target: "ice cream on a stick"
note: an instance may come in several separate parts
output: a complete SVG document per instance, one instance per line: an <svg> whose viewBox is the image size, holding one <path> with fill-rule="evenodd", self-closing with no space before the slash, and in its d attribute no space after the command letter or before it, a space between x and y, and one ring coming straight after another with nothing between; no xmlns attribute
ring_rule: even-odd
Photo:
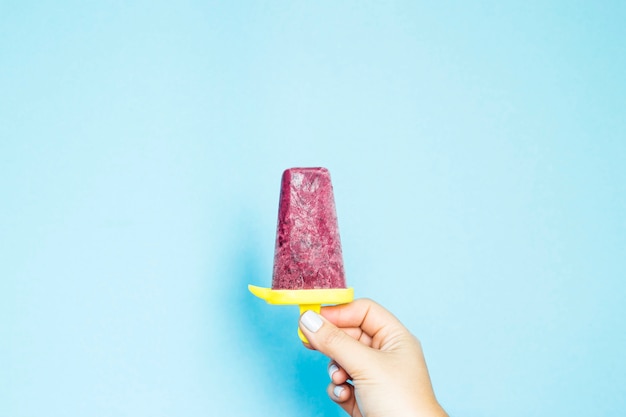
<svg viewBox="0 0 626 417"><path fill-rule="evenodd" d="M255 295L271 304L296 304L300 306L300 311L313 310L319 312L322 304L338 304L350 302L353 298L353 289L346 286L339 233L332 184L328 170L324 168L293 168L284 170L281 187L273 272L272 289L249 285L249 290ZM300 338L306 342L303 334L299 331Z"/></svg>

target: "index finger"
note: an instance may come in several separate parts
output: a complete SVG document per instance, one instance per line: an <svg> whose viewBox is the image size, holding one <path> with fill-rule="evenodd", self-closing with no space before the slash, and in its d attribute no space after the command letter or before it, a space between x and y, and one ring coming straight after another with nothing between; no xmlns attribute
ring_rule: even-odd
<svg viewBox="0 0 626 417"><path fill-rule="evenodd" d="M321 314L328 320L340 328L359 328L366 334L373 339L386 336L390 333L407 331L398 319L390 312L383 307L372 300L368 299L358 299L350 303L333 306L326 306L321 308Z"/></svg>

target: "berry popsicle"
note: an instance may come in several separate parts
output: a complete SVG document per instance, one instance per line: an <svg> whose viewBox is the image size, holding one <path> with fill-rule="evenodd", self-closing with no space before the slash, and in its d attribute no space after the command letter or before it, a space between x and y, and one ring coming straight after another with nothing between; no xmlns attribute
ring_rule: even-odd
<svg viewBox="0 0 626 417"><path fill-rule="evenodd" d="M255 295L271 304L296 304L300 306L301 313L309 309L319 312L322 304L338 304L350 302L353 298L353 289L346 286L340 240L332 186L329 171L324 168L292 168L284 171L282 178L276 239L272 285L271 289L249 285L249 290ZM306 342L303 334L298 330L300 338Z"/></svg>

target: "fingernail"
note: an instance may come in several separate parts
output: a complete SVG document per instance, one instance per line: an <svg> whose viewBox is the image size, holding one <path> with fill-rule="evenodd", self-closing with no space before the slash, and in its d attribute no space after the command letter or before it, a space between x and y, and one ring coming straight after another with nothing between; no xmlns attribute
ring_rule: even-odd
<svg viewBox="0 0 626 417"><path fill-rule="evenodd" d="M318 314L311 310L307 310L301 317L301 321L305 328L314 333L318 331L321 327L323 323L322 319Z"/></svg>
<svg viewBox="0 0 626 417"><path fill-rule="evenodd" d="M333 364L328 368L328 372L331 379L332 381L333 374L339 370L339 368L334 364Z"/></svg>
<svg viewBox="0 0 626 417"><path fill-rule="evenodd" d="M338 398L339 398L341 394L344 390L344 387L340 386L335 386L335 388L333 390L333 394Z"/></svg>

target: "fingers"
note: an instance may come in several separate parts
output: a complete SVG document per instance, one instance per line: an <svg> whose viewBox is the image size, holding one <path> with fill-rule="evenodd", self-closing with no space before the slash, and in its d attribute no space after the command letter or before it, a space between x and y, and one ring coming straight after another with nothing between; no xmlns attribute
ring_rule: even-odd
<svg viewBox="0 0 626 417"><path fill-rule="evenodd" d="M358 334L357 339L363 338L363 342L369 340L369 345L376 344L385 339L390 333L407 332L407 331L397 318L387 310L373 301L368 299L359 299L347 304L339 305L335 306L323 307L320 314L335 325L343 329L347 328L360 330L361 334L354 331L349 332L353 337ZM372 346L379 349L381 346Z"/></svg>
<svg viewBox="0 0 626 417"><path fill-rule="evenodd" d="M355 387L347 381L351 378L346 371L338 364L334 361L331 361L328 368L328 371L331 381L327 388L327 394L333 401L337 403L349 414L354 417L361 416L358 406L356 402L356 397L354 393Z"/></svg>
<svg viewBox="0 0 626 417"><path fill-rule="evenodd" d="M346 371L339 365L332 360L328 367L328 371L331 382L337 385L343 384L348 381L350 377Z"/></svg>
<svg viewBox="0 0 626 417"><path fill-rule="evenodd" d="M373 347L373 339L360 328L341 328L342 330L354 339L365 345L369 347Z"/></svg>
<svg viewBox="0 0 626 417"><path fill-rule="evenodd" d="M327 388L327 394L334 402L338 403L344 411L353 417L363 417L357 405L353 386L347 383L338 385L331 382Z"/></svg>
<svg viewBox="0 0 626 417"><path fill-rule="evenodd" d="M359 373L365 364L370 363L370 359L372 352L370 348L356 340L314 311L309 310L303 313L300 319L300 328L308 340L310 345L314 348L342 365L346 372L353 376Z"/></svg>

